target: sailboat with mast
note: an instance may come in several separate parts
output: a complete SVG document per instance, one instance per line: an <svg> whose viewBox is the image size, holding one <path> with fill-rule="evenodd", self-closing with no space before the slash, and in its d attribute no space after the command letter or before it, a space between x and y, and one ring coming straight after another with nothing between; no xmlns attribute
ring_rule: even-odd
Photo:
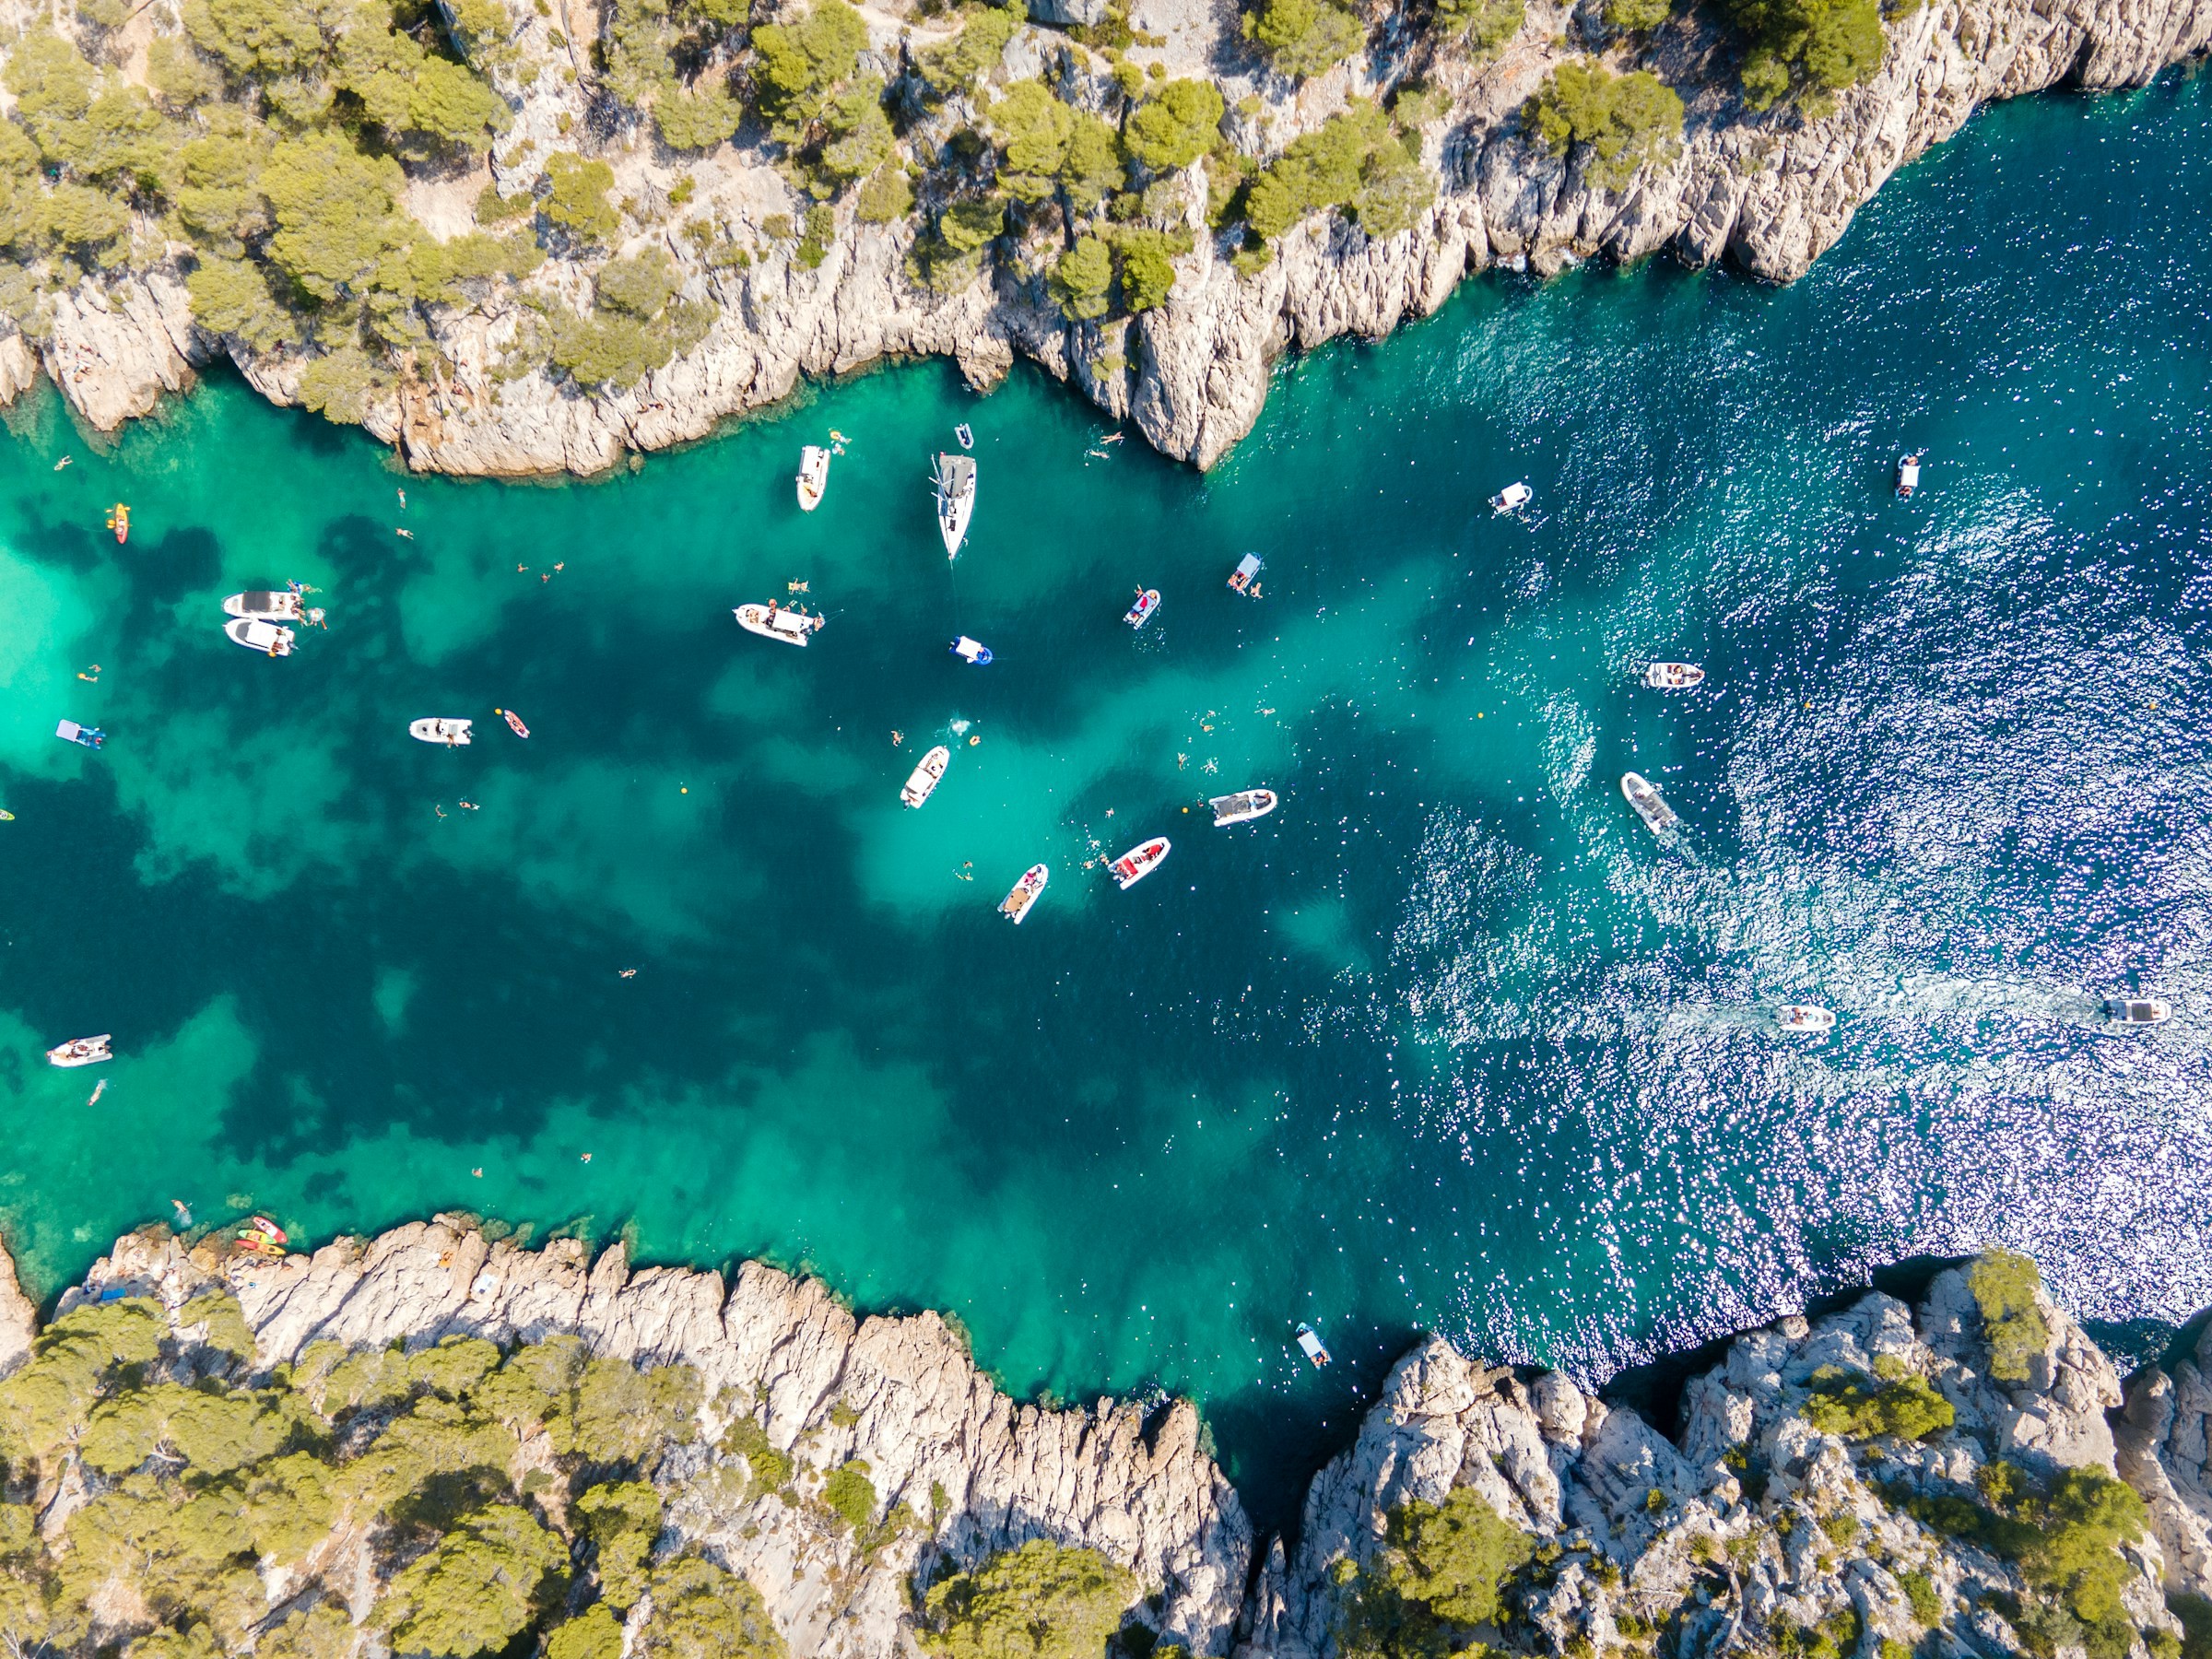
<svg viewBox="0 0 2212 1659"><path fill-rule="evenodd" d="M937 520L949 560L956 559L968 529L974 505L977 484L976 462L969 455L939 453L931 477L935 491Z"/></svg>

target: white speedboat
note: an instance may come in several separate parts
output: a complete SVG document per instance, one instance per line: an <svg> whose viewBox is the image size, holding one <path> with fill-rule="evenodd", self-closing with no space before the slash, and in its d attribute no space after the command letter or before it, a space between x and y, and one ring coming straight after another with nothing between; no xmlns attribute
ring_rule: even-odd
<svg viewBox="0 0 2212 1659"><path fill-rule="evenodd" d="M293 629L257 617L241 617L226 623L223 628L226 635L241 646L275 658L291 654L295 638Z"/></svg>
<svg viewBox="0 0 2212 1659"><path fill-rule="evenodd" d="M987 665L994 660L992 651L981 642L962 634L950 646L950 653L972 665Z"/></svg>
<svg viewBox="0 0 2212 1659"><path fill-rule="evenodd" d="M1260 787L1209 799L1207 804L1213 809L1215 827L1226 827L1265 816L1276 808L1278 799L1272 791Z"/></svg>
<svg viewBox="0 0 2212 1659"><path fill-rule="evenodd" d="M71 1068L107 1062L112 1058L110 1047L111 1033L65 1041L46 1052L46 1057L55 1067Z"/></svg>
<svg viewBox="0 0 2212 1659"><path fill-rule="evenodd" d="M1697 686L1706 677L1703 669L1697 665L1673 662L1655 662L1647 666L1642 682L1648 687L1655 688L1686 688Z"/></svg>
<svg viewBox="0 0 2212 1659"><path fill-rule="evenodd" d="M2171 1017L2171 1007L2162 999L2147 997L2109 999L2102 1004L2102 1014L2107 1020L2124 1026L2149 1026L2166 1023Z"/></svg>
<svg viewBox="0 0 2212 1659"><path fill-rule="evenodd" d="M425 717L410 722L408 728L409 735L419 741L453 747L466 746L472 743L472 720L465 718Z"/></svg>
<svg viewBox="0 0 2212 1659"><path fill-rule="evenodd" d="M797 501L802 511L810 512L819 505L824 494L831 456L830 450L819 446L807 445L803 448L801 464L796 478Z"/></svg>
<svg viewBox="0 0 2212 1659"><path fill-rule="evenodd" d="M1910 500L1919 486L1922 457L1924 452L1907 453L1900 458L1896 470L1896 493L1900 499Z"/></svg>
<svg viewBox="0 0 2212 1659"><path fill-rule="evenodd" d="M1154 838L1132 849L1112 863L1109 866L1120 888L1124 891L1156 869L1171 851L1171 842L1165 838Z"/></svg>
<svg viewBox="0 0 2212 1659"><path fill-rule="evenodd" d="M1623 774L1621 785L1624 794L1636 812L1655 834L1677 826L1678 818L1652 784L1640 774L1632 771Z"/></svg>
<svg viewBox="0 0 2212 1659"><path fill-rule="evenodd" d="M223 610L228 617L246 618L261 618L277 621L302 621L306 614L300 594L293 591L279 592L249 592L229 595L223 602Z"/></svg>
<svg viewBox="0 0 2212 1659"><path fill-rule="evenodd" d="M1049 867L1041 863L1030 866L1017 882L999 907L1000 912L1018 926L1049 881Z"/></svg>
<svg viewBox="0 0 2212 1659"><path fill-rule="evenodd" d="M906 806L918 808L925 803L940 782L948 765L951 751L940 744L926 752L900 789L900 799Z"/></svg>
<svg viewBox="0 0 2212 1659"><path fill-rule="evenodd" d="M786 608L772 600L765 604L750 603L735 607L733 614L744 629L759 635L803 647L807 644L810 634L824 625L826 617L810 616L802 609Z"/></svg>
<svg viewBox="0 0 2212 1659"><path fill-rule="evenodd" d="M1327 1366L1331 1361L1331 1356L1316 1332L1308 1324L1300 1323L1296 1329L1296 1339L1300 1351L1317 1369Z"/></svg>
<svg viewBox="0 0 2212 1659"><path fill-rule="evenodd" d="M1525 505L1533 497L1533 488L1524 482L1514 482L1489 499L1489 504L1495 512L1505 513L1515 512Z"/></svg>
<svg viewBox="0 0 2212 1659"><path fill-rule="evenodd" d="M966 535L974 506L977 486L977 464L969 455L939 453L932 479L936 494L937 519L948 559L955 559Z"/></svg>
<svg viewBox="0 0 2212 1659"><path fill-rule="evenodd" d="M1154 615L1160 601L1159 590L1144 589L1137 591L1135 602L1124 615L1124 621L1134 629L1141 629Z"/></svg>
<svg viewBox="0 0 2212 1659"><path fill-rule="evenodd" d="M1827 1008L1813 1005L1784 1005L1776 1011L1777 1025L1783 1031L1802 1033L1819 1033L1831 1030L1836 1022L1836 1016Z"/></svg>

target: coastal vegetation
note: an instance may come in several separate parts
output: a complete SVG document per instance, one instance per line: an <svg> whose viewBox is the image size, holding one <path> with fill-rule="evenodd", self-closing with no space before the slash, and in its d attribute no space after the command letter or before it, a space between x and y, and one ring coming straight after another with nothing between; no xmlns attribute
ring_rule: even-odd
<svg viewBox="0 0 2212 1659"><path fill-rule="evenodd" d="M1679 152L1685 110L1679 95L1647 70L1615 75L1595 60L1560 64L1529 101L1524 116L1553 155L1565 157L1578 146L1586 147L1590 180L1610 190L1624 189L1645 165L1664 165Z"/></svg>
<svg viewBox="0 0 2212 1659"><path fill-rule="evenodd" d="M1134 1577L1092 1549L1037 1539L991 1558L972 1571L953 1574L930 1587L920 1638L924 1648L947 1659L1100 1659L1138 1592Z"/></svg>
<svg viewBox="0 0 2212 1659"><path fill-rule="evenodd" d="M1984 1335L1990 1350L1990 1375L2000 1382L2019 1382L2029 1380L2031 1361L2047 1347L2051 1331L2035 1300L2041 1281L2034 1262L2023 1254L2000 1249L1978 1257L1969 1276L1969 1288L1983 1319Z"/></svg>

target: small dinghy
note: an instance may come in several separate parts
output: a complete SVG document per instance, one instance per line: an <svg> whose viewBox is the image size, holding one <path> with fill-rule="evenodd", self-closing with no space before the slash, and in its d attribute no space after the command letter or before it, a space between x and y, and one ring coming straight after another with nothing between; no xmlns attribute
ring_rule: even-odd
<svg viewBox="0 0 2212 1659"><path fill-rule="evenodd" d="M1301 1323L1297 1326L1296 1340L1300 1352L1318 1369L1327 1366L1331 1361L1331 1356L1318 1335L1309 1324Z"/></svg>
<svg viewBox="0 0 2212 1659"><path fill-rule="evenodd" d="M258 617L240 617L224 624L225 634L238 645L274 657L287 656L292 653L295 636L292 629Z"/></svg>
<svg viewBox="0 0 2212 1659"><path fill-rule="evenodd" d="M1518 511L1533 498L1533 489L1526 482L1514 482L1489 499L1489 504L1496 513L1509 513Z"/></svg>
<svg viewBox="0 0 2212 1659"><path fill-rule="evenodd" d="M1154 838L1132 849L1112 863L1109 866L1120 888L1125 890L1152 872L1171 852L1171 842L1165 838Z"/></svg>
<svg viewBox="0 0 2212 1659"><path fill-rule="evenodd" d="M2103 1016L2109 1021L2124 1026L2151 1026L2166 1023L2172 1017L2169 1003L2156 998L2141 997L2106 1000L2102 1006Z"/></svg>
<svg viewBox="0 0 2212 1659"><path fill-rule="evenodd" d="M828 449L813 445L803 447L801 465L796 478L797 501L802 511L812 512L823 499L831 455Z"/></svg>
<svg viewBox="0 0 2212 1659"><path fill-rule="evenodd" d="M966 422L956 426L955 436L963 451L972 450L974 440L971 427Z"/></svg>
<svg viewBox="0 0 2212 1659"><path fill-rule="evenodd" d="M900 799L906 806L917 808L923 806L937 787L948 765L951 751L940 744L926 751L900 789Z"/></svg>
<svg viewBox="0 0 2212 1659"><path fill-rule="evenodd" d="M514 711L495 709L495 712L500 713L513 733L520 738L528 739L530 735L529 729L518 714Z"/></svg>
<svg viewBox="0 0 2212 1659"><path fill-rule="evenodd" d="M824 625L827 617L810 616L802 609L785 608L773 599L766 604L750 603L735 607L733 614L744 629L759 635L803 647L807 644L810 634Z"/></svg>
<svg viewBox="0 0 2212 1659"><path fill-rule="evenodd" d="M94 749L100 748L104 741L104 732L97 728L83 727L74 721L63 720L57 724L56 735L64 740Z"/></svg>
<svg viewBox="0 0 2212 1659"><path fill-rule="evenodd" d="M1648 687L1655 688L1686 688L1696 686L1705 678L1705 672L1698 665L1672 662L1655 662L1647 666L1642 682Z"/></svg>
<svg viewBox="0 0 2212 1659"><path fill-rule="evenodd" d="M1827 1008L1812 1005L1784 1005L1776 1011L1777 1026L1783 1031L1800 1033L1818 1033L1830 1030L1836 1023L1836 1016Z"/></svg>
<svg viewBox="0 0 2212 1659"><path fill-rule="evenodd" d="M1020 924L1049 881L1049 869L1044 864L1038 864L1030 867L1018 881L999 907L999 912L1017 925Z"/></svg>
<svg viewBox="0 0 2212 1659"><path fill-rule="evenodd" d="M1215 827L1227 827L1265 816L1276 808L1278 800L1274 793L1263 787L1209 799L1207 805L1213 809Z"/></svg>
<svg viewBox="0 0 2212 1659"><path fill-rule="evenodd" d="M62 1068L72 1068L107 1062L112 1058L110 1047L111 1033L65 1041L47 1051L46 1057L53 1065Z"/></svg>
<svg viewBox="0 0 2212 1659"><path fill-rule="evenodd" d="M1256 553L1246 553L1226 582L1230 591L1241 594L1251 594L1253 582L1263 568L1263 561Z"/></svg>
<svg viewBox="0 0 2212 1659"><path fill-rule="evenodd" d="M1675 828L1680 820L1652 784L1640 774L1631 771L1622 775L1621 785L1624 794L1636 812L1655 834Z"/></svg>
<svg viewBox="0 0 2212 1659"><path fill-rule="evenodd" d="M974 506L977 485L977 465L970 456L939 453L931 479L935 489L937 519L949 561L956 558L967 532Z"/></svg>
<svg viewBox="0 0 2212 1659"><path fill-rule="evenodd" d="M1158 590L1145 589L1137 591L1135 601L1122 619L1134 629L1141 629L1152 617L1161 599Z"/></svg>
<svg viewBox="0 0 2212 1659"><path fill-rule="evenodd" d="M1900 457L1896 467L1896 494L1901 500L1910 500L1919 487L1921 464L1924 451L1906 454Z"/></svg>
<svg viewBox="0 0 2212 1659"><path fill-rule="evenodd" d="M408 727L409 735L419 741L453 747L466 746L472 743L472 720L464 718L423 717L411 722Z"/></svg>
<svg viewBox="0 0 2212 1659"><path fill-rule="evenodd" d="M949 649L951 653L974 665L985 665L993 661L993 654L988 647L963 634L953 641Z"/></svg>
<svg viewBox="0 0 2212 1659"><path fill-rule="evenodd" d="M279 621L302 621L307 617L300 594L288 592L249 592L229 595L222 603L223 610L228 617L246 618L260 618Z"/></svg>

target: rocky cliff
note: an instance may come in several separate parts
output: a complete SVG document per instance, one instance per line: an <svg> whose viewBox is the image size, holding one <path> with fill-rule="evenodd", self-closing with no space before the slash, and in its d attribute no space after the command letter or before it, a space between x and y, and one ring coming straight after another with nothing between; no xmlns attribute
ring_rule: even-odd
<svg viewBox="0 0 2212 1659"><path fill-rule="evenodd" d="M653 144L649 124L616 110L542 0L500 0L506 29L488 75L513 120L487 172L415 180L404 208L439 237L465 230L476 190L583 135L614 170L625 213L618 256L657 247L675 263L684 300L712 309L705 336L627 390L588 393L524 350L537 313L588 298L598 263L562 249L524 281L477 285L467 300L429 307L428 344L357 412L416 469L490 475L604 470L626 455L704 436L724 418L785 398L803 376L835 375L888 355L949 354L980 387L1028 355L1172 456L1209 466L1253 426L1280 354L1346 335L1376 337L1438 307L1464 276L1500 264L1547 274L1591 256L1632 261L1664 250L1697 265L1728 259L1759 277L1783 282L1804 273L1896 168L1956 131L1980 103L2063 84L2093 89L2132 86L2212 43L2212 0L1928 0L1890 21L1881 70L1816 119L1785 108L1754 115L1735 90L1735 49L1691 12L1634 54L1683 91L1688 112L1679 153L1614 191L1592 182L1585 146L1554 158L1524 130L1521 106L1559 63L1607 40L1591 8L1531 0L1521 30L1493 57L1413 51L1394 10L1373 28L1369 50L1302 84L1267 72L1241 42L1233 0L1134 0L1130 65L1214 80L1234 109L1237 143L1262 162L1360 96L1388 92L1417 70L1441 92L1419 137L1439 193L1409 229L1379 240L1327 212L1290 229L1263 270L1241 272L1230 259L1241 234L1208 231L1206 159L1176 180L1191 242L1165 303L1132 317L1070 323L1048 292L1049 247L1003 246L962 292L931 293L909 276L916 223L863 224L848 202L815 265L790 239L791 216L804 206L764 141L685 157ZM184 284L195 253L141 214L129 268L90 275L13 306L21 333L0 338L0 400L43 369L87 422L109 430L189 383L194 369L226 354L272 400L298 401L308 357L297 349L261 350L195 324ZM982 84L900 143L901 157L971 121L996 86L1043 74L1077 104L1112 98L1104 63L1052 28L1024 28ZM950 29L909 0L865 6L870 61L891 75ZM150 39L179 27L171 0L137 9L110 53L135 74ZM18 27L46 18L47 8L12 0Z"/></svg>

